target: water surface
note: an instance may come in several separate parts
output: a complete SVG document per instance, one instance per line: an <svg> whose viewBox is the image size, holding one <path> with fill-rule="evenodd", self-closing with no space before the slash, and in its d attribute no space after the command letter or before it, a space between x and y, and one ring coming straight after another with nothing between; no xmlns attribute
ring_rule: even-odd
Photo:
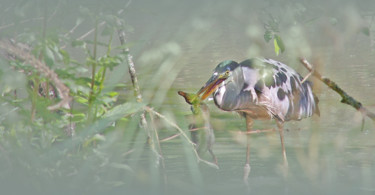
<svg viewBox="0 0 375 195"><path fill-rule="evenodd" d="M116 11L125 7L124 17L130 27L127 32L128 40L131 44L130 51L133 56L145 102L156 110L164 114L186 131L189 123L187 119L191 113L188 105L177 95L177 91L195 92L207 81L216 65L221 61L230 59L238 61L254 57L264 57L276 59L294 68L304 76L308 73L298 61L298 57L304 57L316 65L321 73L335 82L369 109L375 112L375 21L375 3L371 1L315 1L311 2L277 1L213 1L134 0L129 2L113 1L105 5L99 2L84 1L79 5ZM145 150L123 161L134 169L130 179L124 176L124 181L111 183L112 178L122 178L121 174L115 171L106 173L108 179L103 181L89 174L90 170L81 164L84 173L78 178L62 180L73 189L82 183L89 181L90 185L83 187L83 192L93 192L105 185L104 190L117 193L204 194L272 194L375 194L375 131L373 122L367 117L362 130L362 115L352 107L342 104L338 95L319 81L312 79L316 93L319 99L320 117L316 116L299 121L285 123L285 144L289 165L288 169L283 168L280 141L278 133L255 134L251 136L251 171L247 186L243 182L243 167L245 162L246 138L237 132L245 131L245 120L236 114L219 110L212 101L208 103L216 139L213 150L218 159L219 170L202 163L197 163L189 145L180 137L161 143L165 168L157 164L150 150ZM285 52L276 57L272 40L269 44L264 39L264 26L273 16L279 23L279 33L286 45ZM178 132L160 119L158 129L161 140ZM131 85L128 73L124 70L108 73L120 82L126 83L131 94ZM74 24L77 6L69 10L61 20L67 30ZM254 128L261 129L276 127L274 121L256 121ZM146 138L139 138L139 143L134 143L141 149ZM209 153L204 153L201 158L211 161ZM369 28L369 36L360 31L365 27ZM128 148L118 156L127 152ZM108 155L116 156L115 152Z"/></svg>

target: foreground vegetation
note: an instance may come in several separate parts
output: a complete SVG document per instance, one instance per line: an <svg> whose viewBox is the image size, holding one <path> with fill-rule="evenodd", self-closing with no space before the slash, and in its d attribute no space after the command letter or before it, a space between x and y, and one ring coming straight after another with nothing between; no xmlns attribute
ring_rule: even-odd
<svg viewBox="0 0 375 195"><path fill-rule="evenodd" d="M191 112L180 111L168 112L173 109L163 106L171 92L177 98L177 90L171 90L171 84L176 78L180 67L174 63L181 50L177 44L167 43L156 52L151 54L150 61L161 61L156 68L143 66L145 74L137 77L132 54L132 46L140 43L128 42L127 36L133 29L129 26L125 15L131 3L116 2L112 5L103 5L99 3L88 4L84 6L68 1L58 1L57 5L49 1L41 0L36 2L10 1L2 6L0 49L1 58L0 63L0 175L2 190L23 193L32 191L39 192L49 192L64 190L70 190L80 193L107 190L114 191L147 186L162 191L168 188L166 184L175 182L168 177L165 163L172 155L164 156L163 152L167 146L180 148L175 155L187 162L186 170L195 186L202 186L203 181L197 162L212 168L218 168L207 155L203 160L195 149L195 145L190 139L188 129L189 124L184 115ZM280 18L291 3L262 18L265 27L258 36L262 42L259 47L270 42L269 47L274 54L280 55L288 51L288 37L283 34L281 26L290 26L296 23L306 25L315 20L308 17L303 6L299 4L293 10L293 21L286 16L282 22ZM361 27L359 34L370 37L370 27ZM304 49L308 50L309 46L302 41L299 46ZM165 148L160 142L168 144ZM68 10L75 10L73 14Z"/></svg>

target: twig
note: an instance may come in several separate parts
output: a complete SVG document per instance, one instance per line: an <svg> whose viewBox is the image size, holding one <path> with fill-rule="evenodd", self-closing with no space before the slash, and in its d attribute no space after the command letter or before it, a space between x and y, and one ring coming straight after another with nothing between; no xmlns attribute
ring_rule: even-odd
<svg viewBox="0 0 375 195"><path fill-rule="evenodd" d="M128 47L124 47L123 51L126 55L127 56L128 70L131 77L131 79L133 86L134 94L136 97L137 102L142 102L142 95L138 84L138 80L136 74L135 65L132 58L134 57L130 54L129 49ZM121 45L124 46L126 45L126 35L124 30L123 29L124 25L125 26L121 20L117 20L118 30L118 34L120 41ZM145 113L144 111L141 115L141 124L145 130L146 128L147 130L147 123L145 115ZM149 133L148 131L148 136L150 136ZM122 13L121 11L118 13Z"/></svg>
<svg viewBox="0 0 375 195"><path fill-rule="evenodd" d="M302 85L311 75L312 75L314 71L310 71L303 79L301 82Z"/></svg>
<svg viewBox="0 0 375 195"><path fill-rule="evenodd" d="M163 115L155 111L151 108L149 107L145 107L145 109L147 112L155 114L155 115L164 120L173 127L177 129L179 132L189 143L190 144L195 147L196 144L192 142L183 130L175 123L171 121Z"/></svg>
<svg viewBox="0 0 375 195"><path fill-rule="evenodd" d="M155 114L155 115L164 120L173 127L177 129L179 132L186 140L192 147L195 155L197 159L198 163L201 162L202 162L208 165L217 169L219 169L219 167L215 164L207 161L201 158L200 157L196 149L195 148L196 144L192 142L183 130L175 123L171 121L163 115L155 111L151 108L149 107L145 107L145 109L147 112Z"/></svg>
<svg viewBox="0 0 375 195"><path fill-rule="evenodd" d="M127 156L135 151L135 149L132 149L120 155L126 157Z"/></svg>
<svg viewBox="0 0 375 195"><path fill-rule="evenodd" d="M353 107L364 115L375 121L375 113L374 113L370 111L359 102L349 95L343 90L334 82L328 78L324 77L320 73L313 69L313 67L305 58L301 58L300 60L301 62L305 67L307 69L311 72L312 72L315 77L324 83L330 88L339 94L342 98L341 102L349 105Z"/></svg>
<svg viewBox="0 0 375 195"><path fill-rule="evenodd" d="M9 111L8 112L1 115L0 116L0 123L4 120L5 120L7 115L11 114L11 113L16 111L20 108L19 107L15 107Z"/></svg>
<svg viewBox="0 0 375 195"><path fill-rule="evenodd" d="M244 132L240 131L239 134L247 134L245 135L252 134L257 134L261 133L274 132L278 130L272 128L272 129L255 130L250 131L246 132Z"/></svg>
<svg viewBox="0 0 375 195"><path fill-rule="evenodd" d="M78 22L75 24L76 25L72 27L72 29L65 33L64 36L66 38L76 30L81 23L82 22Z"/></svg>
<svg viewBox="0 0 375 195"><path fill-rule="evenodd" d="M60 5L60 1L58 1L58 4L57 4L55 9L53 13L48 17L47 22L50 22L52 19L56 14Z"/></svg>
<svg viewBox="0 0 375 195"><path fill-rule="evenodd" d="M152 136L152 141L156 141L157 142L156 146L158 147L158 152L155 148L153 149L157 156L157 160L161 162L161 167L162 165L163 170L165 170L165 163L160 143L158 132L155 127L154 121L154 117L153 113L150 113L150 117L152 125L152 131L154 136ZM168 180L167 176L165 172L166 171L163 171L164 181L165 184L167 184Z"/></svg>
<svg viewBox="0 0 375 195"><path fill-rule="evenodd" d="M69 93L70 89L59 79L57 74L52 70L43 62L39 60L29 53L30 52L25 51L13 44L8 41L0 41L0 49L1 49L5 51L12 56L16 56L19 59L31 65L39 72L43 74L49 79L50 79L55 86L62 100L58 103L54 105L48 107L48 110L54 110L58 109L62 107L67 108L69 108L69 104L72 98L70 97Z"/></svg>
<svg viewBox="0 0 375 195"><path fill-rule="evenodd" d="M160 142L165 142L173 139L181 135L181 133L178 133L173 135L160 140ZM192 128L194 129L189 129L190 132L192 132L204 129L205 128Z"/></svg>
<svg viewBox="0 0 375 195"><path fill-rule="evenodd" d="M142 97L138 83L138 78L137 80L135 65L133 61L133 56L130 54L128 46L124 48L124 53L125 53L127 57L127 61L129 66L129 73L131 77L131 80L133 85L134 93L136 97L138 102L142 102ZM123 25L121 21L118 21L118 24L120 27L120 29L118 29L118 34L120 41L121 45L124 46L126 45L126 36L125 32L121 27Z"/></svg>
<svg viewBox="0 0 375 195"><path fill-rule="evenodd" d="M43 20L43 17L38 17L36 18L26 19L19 22L21 24L36 20ZM0 31L9 27L16 25L16 23L9 23L11 24L7 24L0 26Z"/></svg>
<svg viewBox="0 0 375 195"><path fill-rule="evenodd" d="M160 142L164 142L169 141L175 138L180 136L181 134L182 133L178 133L173 135L160 140Z"/></svg>
<svg viewBox="0 0 375 195"><path fill-rule="evenodd" d="M41 17L26 19L19 22L21 24L36 20L44 20L45 16L43 17ZM56 14L58 9L57 9L60 5L60 0L58 4L57 4L56 8L52 14L48 17L47 21L49 22ZM16 23L9 23L11 24L7 24L0 26L0 30L2 30L10 27L16 25Z"/></svg>
<svg viewBox="0 0 375 195"><path fill-rule="evenodd" d="M95 28L93 28L78 38L76 39L78 40L82 40L88 36L95 31ZM98 24L98 28L102 26L107 22L104 21Z"/></svg>

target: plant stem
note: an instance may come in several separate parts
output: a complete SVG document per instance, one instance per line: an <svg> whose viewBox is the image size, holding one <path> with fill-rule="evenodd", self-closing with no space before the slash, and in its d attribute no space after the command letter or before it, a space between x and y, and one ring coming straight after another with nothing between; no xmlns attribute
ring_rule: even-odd
<svg viewBox="0 0 375 195"><path fill-rule="evenodd" d="M38 78L35 77L32 81L33 83L32 97L31 114L31 121L34 121L36 113L36 108L37 96L39 87L39 83L40 83Z"/></svg>
<svg viewBox="0 0 375 195"><path fill-rule="evenodd" d="M92 71L91 88L91 96L94 92L94 90L95 78L96 69L97 61L96 63L97 47L97 31L98 23L96 19L95 24L95 31L94 35L93 56Z"/></svg>
<svg viewBox="0 0 375 195"><path fill-rule="evenodd" d="M215 164L207 161L201 158L200 157L196 149L195 148L196 144L192 142L184 131L175 123L171 121L163 115L155 111L151 108L150 107L146 107L145 109L147 112L155 114L157 116L162 119L166 122L173 127L177 129L182 136L192 147L192 149L197 159L198 163L201 162L202 162L214 168L218 169L219 167Z"/></svg>
<svg viewBox="0 0 375 195"><path fill-rule="evenodd" d="M155 149L154 149L157 156L157 160L160 161L162 169L163 169L164 184L167 184L168 180L167 176L165 172L165 165L164 158L163 156L161 147L158 133L156 127L155 129L155 124L154 117L153 113L150 113L150 116L152 127L151 129L153 133L153 135L151 139L152 142L156 142L158 144L152 144L157 146L157 150Z"/></svg>
<svg viewBox="0 0 375 195"><path fill-rule="evenodd" d="M33 79L34 87L33 86L32 99L31 116L31 120L34 121L36 112L36 105L37 97L39 89L40 82L39 78L35 77L35 79ZM43 57L43 53L45 53L46 41L46 31L47 21L46 17L47 13L47 7L48 6L44 5L44 11L43 15L44 15L43 19L42 28L42 49L39 54L39 60L42 61L43 61L44 55ZM38 72L37 75L39 76Z"/></svg>
<svg viewBox="0 0 375 195"><path fill-rule="evenodd" d="M96 19L95 22L94 38L93 49L92 66L92 70L91 85L90 83L91 90L89 94L88 103L89 104L88 107L89 108L88 113L88 121L89 123L95 120L96 113L94 112L93 114L93 110L92 108L94 99L95 89L94 85L95 85L96 68L97 64L97 58L96 60L97 52L97 39L98 23L98 19Z"/></svg>
<svg viewBox="0 0 375 195"><path fill-rule="evenodd" d="M100 85L98 93L99 95L104 87L104 83L107 67L105 66L103 66L103 69L100 82ZM113 33L111 33L109 40L107 51L106 55L108 56L106 57L110 56L111 49L112 47Z"/></svg>
<svg viewBox="0 0 375 195"><path fill-rule="evenodd" d="M129 73L131 77L132 84L133 84L134 93L137 102L142 102L142 95L138 84L138 80L136 74L135 65L132 59L134 57L130 54L128 46L123 49L124 55L125 53L127 57L128 69ZM123 31L124 24L119 20L117 20L118 30L118 34L120 41L121 45L124 46L126 45L126 35L124 29ZM145 116L145 112L142 112L141 117L141 124L146 131L148 137L150 137L150 134L148 130L147 129L147 121Z"/></svg>
<svg viewBox="0 0 375 195"><path fill-rule="evenodd" d="M72 99L69 93L70 93L70 89L61 81L56 73L52 70L43 62L38 59L33 55L21 48L16 45L18 44L11 43L8 41L0 41L0 48L13 56L15 56L20 59L20 60L33 66L38 72L42 74L52 82L56 88L60 97L61 97L61 101L58 103L54 105L48 107L48 110L55 110L63 107L66 108L70 108L69 104Z"/></svg>
<svg viewBox="0 0 375 195"><path fill-rule="evenodd" d="M131 80L133 85L134 93L136 97L137 102L142 102L142 95L138 84L138 80L136 74L135 66L133 60L133 56L129 53L129 49L127 46L125 49L124 47L124 52L127 56L127 60L129 67L129 73L131 77ZM120 29L118 31L119 38L122 46L125 46L126 44L126 35L124 30ZM119 26L123 26L124 25L120 22L119 21Z"/></svg>

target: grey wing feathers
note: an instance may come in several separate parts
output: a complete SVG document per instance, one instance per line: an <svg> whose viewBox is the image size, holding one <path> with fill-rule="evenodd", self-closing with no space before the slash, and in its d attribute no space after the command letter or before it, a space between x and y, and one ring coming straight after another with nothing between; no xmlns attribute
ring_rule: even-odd
<svg viewBox="0 0 375 195"><path fill-rule="evenodd" d="M247 60L240 63L244 76L246 91L251 91L253 103L266 108L271 116L273 116L282 121L297 120L310 116L314 113L319 113L317 105L317 99L312 92L311 83L308 81L301 83L302 77L294 70L288 66L280 62L270 59L257 59L253 60Z"/></svg>
<svg viewBox="0 0 375 195"><path fill-rule="evenodd" d="M272 94L271 96L273 99L274 107L279 108L276 112L281 119L286 120L299 120L303 118L308 117L314 114L315 112L319 114L319 111L317 107L317 99L314 95L312 91L312 83L308 81L301 83L303 78L293 69L286 65L280 62L274 60L268 59L264 59L264 63L271 64L274 66L274 71L273 78L275 81L275 87L271 86L270 90ZM276 69L275 64L277 67Z"/></svg>

